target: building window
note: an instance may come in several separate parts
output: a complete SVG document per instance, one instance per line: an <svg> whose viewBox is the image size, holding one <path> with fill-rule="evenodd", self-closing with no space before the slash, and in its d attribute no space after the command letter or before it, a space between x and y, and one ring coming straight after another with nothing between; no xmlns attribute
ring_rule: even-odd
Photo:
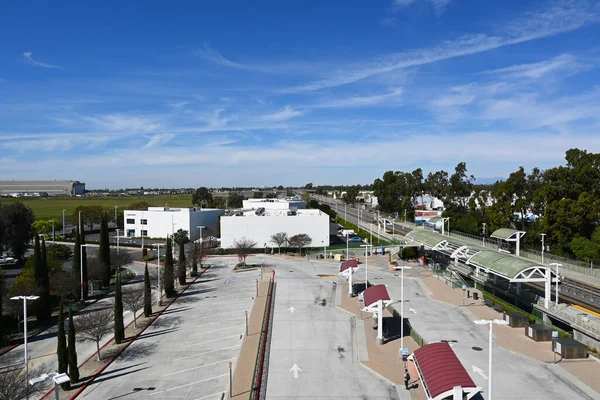
<svg viewBox="0 0 600 400"><path fill-rule="evenodd" d="M146 230L141 230L141 236L145 236L144 237L148 236L148 231Z"/></svg>
<svg viewBox="0 0 600 400"><path fill-rule="evenodd" d="M130 219L128 218L126 222L128 224L135 224L135 219Z"/></svg>
<svg viewBox="0 0 600 400"><path fill-rule="evenodd" d="M131 229L127 230L127 237L135 237L135 231L134 229Z"/></svg>
<svg viewBox="0 0 600 400"><path fill-rule="evenodd" d="M147 219L141 219L141 225L147 225Z"/></svg>

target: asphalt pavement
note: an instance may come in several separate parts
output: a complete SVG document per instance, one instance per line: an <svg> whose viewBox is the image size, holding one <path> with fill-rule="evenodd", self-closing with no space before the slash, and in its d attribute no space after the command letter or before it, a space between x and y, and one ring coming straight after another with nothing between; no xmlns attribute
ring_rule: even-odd
<svg viewBox="0 0 600 400"><path fill-rule="evenodd" d="M212 266L136 340L81 394L79 398L98 399L115 399L119 398L136 399L195 399L218 400L228 391L229 379L229 362L233 363L234 370L245 332L245 310L250 312L256 289L256 279L261 276L257 270L233 273L234 258L210 258Z"/></svg>

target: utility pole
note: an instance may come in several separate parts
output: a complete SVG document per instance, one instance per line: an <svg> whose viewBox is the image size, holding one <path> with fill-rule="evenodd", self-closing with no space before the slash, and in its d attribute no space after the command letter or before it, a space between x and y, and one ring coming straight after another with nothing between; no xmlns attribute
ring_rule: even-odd
<svg viewBox="0 0 600 400"><path fill-rule="evenodd" d="M545 247L544 242L546 233L542 233L540 234L541 238L542 247L541 252L541 264L544 264L544 255Z"/></svg>
<svg viewBox="0 0 600 400"><path fill-rule="evenodd" d="M483 247L485 247L485 241L486 227L486 223L482 223L483 227L482 225L482 233Z"/></svg>

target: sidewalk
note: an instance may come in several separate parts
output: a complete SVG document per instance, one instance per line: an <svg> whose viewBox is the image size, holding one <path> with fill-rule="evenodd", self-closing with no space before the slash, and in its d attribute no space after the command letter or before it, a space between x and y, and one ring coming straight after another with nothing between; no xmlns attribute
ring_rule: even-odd
<svg viewBox="0 0 600 400"><path fill-rule="evenodd" d="M273 271L269 268L264 268L264 274L263 279L259 284L258 296L254 300L251 312L248 321L248 335L243 338L241 350L235 366L233 377L231 392L231 396L227 395L227 399L242 399L247 400L251 396L253 387L252 387L255 370L257 366L257 360L263 322L265 314L268 296L269 284Z"/></svg>
<svg viewBox="0 0 600 400"><path fill-rule="evenodd" d="M507 325L495 325L494 330L494 340L497 345L519 354L536 359L547 365L553 365L554 356L551 347L551 342L537 342L524 335L524 328L512 328ZM555 364L560 368L574 376L594 391L600 393L600 363L597 359L590 357L586 359L562 360ZM453 305L462 305L462 290L451 288L433 276L421 279L433 293L434 299ZM466 308L478 319L504 319L503 314L483 305L483 298L480 293L481 300L475 301L471 298L465 299ZM472 293L479 290L470 289ZM557 362L561 358L557 354Z"/></svg>
<svg viewBox="0 0 600 400"><path fill-rule="evenodd" d="M376 345L377 329L372 329L372 317L370 313L361 312L362 304L358 302L358 297L352 298L348 296L348 284L344 279L338 289L342 292L340 308L354 315L357 322L356 328L365 332L358 332L359 361L378 375L397 385L397 392L401 393L405 392L403 376L404 372L403 362L399 359L400 343L400 322L386 309L383 316L384 324L383 328L386 339L383 345ZM412 388L409 392L412 400L426 400L425 392L419 381L419 377L413 362L407 362L407 367L411 376L411 380L409 384ZM408 335L405 329L404 346L408 348L410 354L419 348L415 341ZM366 354L362 351L366 345Z"/></svg>

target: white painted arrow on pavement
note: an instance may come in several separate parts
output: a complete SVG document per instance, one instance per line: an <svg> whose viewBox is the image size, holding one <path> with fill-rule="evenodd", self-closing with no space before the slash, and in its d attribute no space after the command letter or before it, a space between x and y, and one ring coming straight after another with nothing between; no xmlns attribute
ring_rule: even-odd
<svg viewBox="0 0 600 400"><path fill-rule="evenodd" d="M480 374L483 378L487 380L488 378L485 374L483 370L479 368L474 365L473 366L473 372L476 373Z"/></svg>
<svg viewBox="0 0 600 400"><path fill-rule="evenodd" d="M293 376L296 380L298 377L298 372L302 372L302 368L301 370L297 365L298 364L294 364L292 368L288 371L293 372Z"/></svg>
<svg viewBox="0 0 600 400"><path fill-rule="evenodd" d="M417 311L415 309L411 308L409 308L409 312L414 313L412 314L417 314Z"/></svg>
<svg viewBox="0 0 600 400"><path fill-rule="evenodd" d="M294 313L296 309L292 306L292 308L291 306L288 310L291 312L289 313Z"/></svg>

